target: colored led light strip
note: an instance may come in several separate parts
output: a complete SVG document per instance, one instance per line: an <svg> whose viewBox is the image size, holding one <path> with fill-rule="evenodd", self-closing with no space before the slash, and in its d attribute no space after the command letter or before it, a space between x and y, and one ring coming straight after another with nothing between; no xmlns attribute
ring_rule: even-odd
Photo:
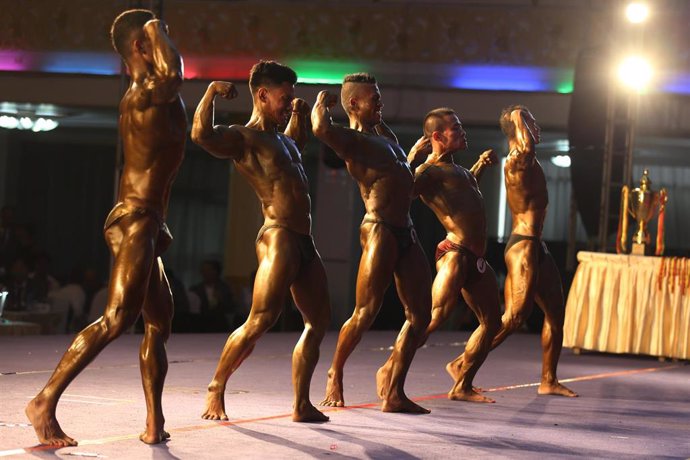
<svg viewBox="0 0 690 460"><path fill-rule="evenodd" d="M541 91L567 94L573 91L573 69L528 66L469 64L458 66L451 66L442 72L419 78L426 84L469 90L498 91ZM15 72L23 71L95 75L116 75L120 73L120 61L115 53L71 52L32 52L13 50L0 50L0 71ZM247 80L250 68L258 60L253 57L227 57L223 56L203 57L190 56L185 59L185 78L190 79L208 79ZM308 84L340 84L344 75L351 73L372 71L371 66L357 62L343 61L284 59L285 63L295 69L298 75L298 82ZM669 74L658 83L659 91L675 94L690 94L690 74Z"/></svg>

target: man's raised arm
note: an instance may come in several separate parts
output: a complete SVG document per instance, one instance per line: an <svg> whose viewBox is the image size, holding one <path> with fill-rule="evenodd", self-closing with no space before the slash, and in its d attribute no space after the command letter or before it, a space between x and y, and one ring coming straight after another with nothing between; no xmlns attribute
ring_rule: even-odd
<svg viewBox="0 0 690 460"><path fill-rule="evenodd" d="M515 126L515 139L518 147L518 151L520 154L527 153L534 154L535 137L525 120L524 110L518 109L511 111L510 118Z"/></svg>
<svg viewBox="0 0 690 460"><path fill-rule="evenodd" d="M193 141L213 155L219 158L231 158L236 160L240 158L244 150L244 139L241 133L235 128L218 125L214 126L215 96L218 95L228 100L233 99L237 96L237 91L232 83L226 82L214 81L209 86L206 92L200 101L195 112L191 135Z"/></svg>
<svg viewBox="0 0 690 460"><path fill-rule="evenodd" d="M321 91L318 95L314 106L311 113L312 130L314 135L323 142L333 149L338 156L345 160L349 159L357 153L357 149L353 148L357 139L358 132L351 129L333 125L329 109L336 105L338 99L336 95L331 94L327 91Z"/></svg>
<svg viewBox="0 0 690 460"><path fill-rule="evenodd" d="M153 75L146 79L145 88L151 91L151 104L161 104L169 102L176 98L180 87L183 81L183 66L182 59L177 50L168 36L168 26L158 18L147 21L143 28L146 38L151 43L153 67Z"/></svg>
<svg viewBox="0 0 690 460"><path fill-rule="evenodd" d="M306 145L310 129L309 122L310 107L308 103L302 99L298 98L294 98L292 105L292 112L291 117L285 130L284 134L293 139L299 150L302 151Z"/></svg>
<svg viewBox="0 0 690 460"><path fill-rule="evenodd" d="M483 173L486 168L497 164L498 160L496 153L492 149L488 149L482 153L479 157L477 161L472 167L470 171L474 176L478 183L479 182Z"/></svg>
<svg viewBox="0 0 690 460"><path fill-rule="evenodd" d="M412 171L414 172L417 168L419 166L426 161L427 157L432 153L432 147L430 139L425 136L421 136L416 142L411 149L407 157L407 160L410 165Z"/></svg>

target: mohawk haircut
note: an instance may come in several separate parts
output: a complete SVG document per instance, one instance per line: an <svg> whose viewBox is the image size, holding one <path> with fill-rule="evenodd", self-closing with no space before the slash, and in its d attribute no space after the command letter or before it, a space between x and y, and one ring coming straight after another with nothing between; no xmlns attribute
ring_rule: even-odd
<svg viewBox="0 0 690 460"><path fill-rule="evenodd" d="M528 108L522 105L516 104L517 105L512 105L503 109L499 118L499 123L502 131L508 139L514 139L516 134L515 126L511 119L511 113L516 110L524 112L528 111Z"/></svg>
<svg viewBox="0 0 690 460"><path fill-rule="evenodd" d="M252 95L261 87L271 87L278 86L286 82L295 85L297 81L297 74L289 67L272 60L262 60L253 66L250 72L249 84Z"/></svg>
<svg viewBox="0 0 690 460"><path fill-rule="evenodd" d="M359 73L355 73L346 75L343 80L343 84L348 83L361 83L378 84L376 79L373 75L366 73L361 72Z"/></svg>
<svg viewBox="0 0 690 460"><path fill-rule="evenodd" d="M346 113L350 112L348 108L348 102L354 92L354 87L350 83L377 84L376 78L370 74L362 72L345 75L343 81L341 91L341 103Z"/></svg>
<svg viewBox="0 0 690 460"><path fill-rule="evenodd" d="M152 11L144 9L133 9L125 11L116 17L111 27L110 33L112 45L117 52L124 58L128 57L131 53L130 44L132 33L136 31L140 31L147 22L155 17Z"/></svg>
<svg viewBox="0 0 690 460"><path fill-rule="evenodd" d="M441 131L445 128L446 122L445 117L451 115L455 115L456 113L453 109L445 107L441 107L432 110L426 114L423 124L423 129L424 135L429 139L435 131Z"/></svg>

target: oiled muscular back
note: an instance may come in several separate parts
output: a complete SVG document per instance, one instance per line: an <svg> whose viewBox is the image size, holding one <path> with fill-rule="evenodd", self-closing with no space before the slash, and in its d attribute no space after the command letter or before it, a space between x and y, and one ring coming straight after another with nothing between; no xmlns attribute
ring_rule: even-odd
<svg viewBox="0 0 690 460"><path fill-rule="evenodd" d="M513 152L508 155L504 169L505 175L505 182L508 204L513 215L513 230L527 235L540 235L548 204L548 194L544 172L534 154Z"/></svg>
<svg viewBox="0 0 690 460"><path fill-rule="evenodd" d="M138 96L131 87L121 101L119 124L123 145L125 163L120 184L119 200L133 203L155 209L164 217L166 215L171 186L184 157L187 121L183 103L179 95L169 103L152 105L140 109L134 101Z"/></svg>

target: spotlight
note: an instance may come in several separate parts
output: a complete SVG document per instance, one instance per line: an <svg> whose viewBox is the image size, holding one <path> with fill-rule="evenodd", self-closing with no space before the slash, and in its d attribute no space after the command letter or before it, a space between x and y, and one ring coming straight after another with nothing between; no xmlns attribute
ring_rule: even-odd
<svg viewBox="0 0 690 460"><path fill-rule="evenodd" d="M625 13L628 20L632 23L636 24L644 22L647 18L649 14L649 10L647 5L642 2L634 2L629 4L626 8Z"/></svg>
<svg viewBox="0 0 690 460"><path fill-rule="evenodd" d="M10 129L27 130L35 132L41 132L50 131L58 127L59 123L56 118L64 116L62 110L57 107L50 104L28 104L9 102L0 102L0 128Z"/></svg>
<svg viewBox="0 0 690 460"><path fill-rule="evenodd" d="M566 155L556 155L558 156L554 156L550 159L553 164L558 167L565 168L569 168L571 165L571 160L570 156Z"/></svg>
<svg viewBox="0 0 690 460"><path fill-rule="evenodd" d="M0 127L8 129L17 129L19 125L19 121L16 117L12 116L4 115L0 115Z"/></svg>
<svg viewBox="0 0 690 460"><path fill-rule="evenodd" d="M652 70L648 61L642 57L636 56L632 56L625 59L621 64L618 71L618 75L622 83L629 88L641 93L647 88L652 76Z"/></svg>
<svg viewBox="0 0 690 460"><path fill-rule="evenodd" d="M0 115L0 128L10 129L29 130L36 132L43 132L52 130L58 127L59 123L51 118L45 118L41 117L35 120L27 116L19 117L9 115Z"/></svg>

